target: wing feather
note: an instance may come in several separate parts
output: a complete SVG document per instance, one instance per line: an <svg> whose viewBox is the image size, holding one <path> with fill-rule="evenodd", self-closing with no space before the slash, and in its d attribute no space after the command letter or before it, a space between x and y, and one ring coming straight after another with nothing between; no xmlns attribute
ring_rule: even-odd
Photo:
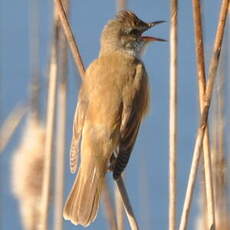
<svg viewBox="0 0 230 230"><path fill-rule="evenodd" d="M132 85L127 85L127 92L125 92L123 103L123 108L121 126L120 133L121 131L121 139L119 145L119 149L113 172L114 179L118 179L121 174L125 168L128 163L130 155L134 146L139 129L141 121L147 110L148 106L149 94L148 90L147 75L144 68L143 64L138 64L136 68L135 76Z"/></svg>

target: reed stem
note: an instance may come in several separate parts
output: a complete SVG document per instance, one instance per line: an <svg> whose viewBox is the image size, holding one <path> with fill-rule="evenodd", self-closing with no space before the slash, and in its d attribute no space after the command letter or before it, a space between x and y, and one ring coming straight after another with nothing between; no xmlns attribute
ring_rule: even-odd
<svg viewBox="0 0 230 230"><path fill-rule="evenodd" d="M200 113L201 113L204 107L204 98L206 86L205 69L204 49L203 44L203 37L201 13L200 0L193 0L193 10L194 20L195 38L196 48L197 70L197 79L198 83L199 95ZM215 226L215 216L213 190L211 163L210 149L208 129L208 124L207 126L204 134L203 147L204 160L205 178L205 184L206 200L207 214L208 220L207 218L208 229L210 229L210 226Z"/></svg>
<svg viewBox="0 0 230 230"><path fill-rule="evenodd" d="M117 0L117 11L120 12L118 11L123 10L127 8L127 0Z"/></svg>
<svg viewBox="0 0 230 230"><path fill-rule="evenodd" d="M170 19L170 78L169 113L169 230L176 230L176 156L177 128L177 19L178 5L177 0L171 0Z"/></svg>
<svg viewBox="0 0 230 230"><path fill-rule="evenodd" d="M85 73L85 69L83 63L78 46L77 45L75 38L73 33L67 16L61 0L55 0L55 2L57 9L57 13L59 17L63 29L66 37L66 39L69 45L69 47L73 56L74 61L76 65L76 69L78 69L81 78L83 79Z"/></svg>
<svg viewBox="0 0 230 230"><path fill-rule="evenodd" d="M50 190L51 178L52 156L52 150L54 131L54 126L56 106L56 102L57 80L57 28L58 26L56 14L56 10L54 8L54 40L52 44L51 55L50 67L49 78L48 99L47 110L46 130L45 151L45 157L46 159L44 167L44 172L42 190L42 197L41 201L42 207L42 215L40 225L39 227L43 230L48 230L48 218L49 210Z"/></svg>
<svg viewBox="0 0 230 230"><path fill-rule="evenodd" d="M139 230L139 227L135 216L130 202L129 199L128 194L123 181L122 176L120 176L116 181L117 185L123 201L124 206L129 223L132 230Z"/></svg>
<svg viewBox="0 0 230 230"><path fill-rule="evenodd" d="M108 182L105 179L105 181L102 192L102 197L104 205L105 210L105 214L107 218L108 222L108 228L112 230L119 230L121 229L117 228L116 218L114 210L114 206L111 198L111 194L110 194Z"/></svg>
<svg viewBox="0 0 230 230"><path fill-rule="evenodd" d="M204 101L204 105L201 116L200 123L197 134L194 150L193 157L188 183L182 214L181 219L179 230L186 230L188 223L188 218L190 210L192 198L195 182L198 166L199 160L201 153L201 148L205 131L207 124L208 114L211 101L211 98L216 77L217 67L218 67L221 48L224 33L224 29L228 12L229 0L223 0L220 11L220 15L214 45L213 52L210 64L208 78L207 87L205 91ZM211 229L215 227L216 226L211 226Z"/></svg>
<svg viewBox="0 0 230 230"><path fill-rule="evenodd" d="M67 100L67 85L68 65L68 61L67 42L64 35L59 23L58 28L58 34L59 32L58 39L58 75L59 81L57 103L58 101L57 120L57 145L55 169L55 197L54 204L55 202L54 217L54 230L63 230L63 213L64 191L64 174L65 164L66 132L66 122ZM65 0L64 2L67 13L69 10L69 0Z"/></svg>

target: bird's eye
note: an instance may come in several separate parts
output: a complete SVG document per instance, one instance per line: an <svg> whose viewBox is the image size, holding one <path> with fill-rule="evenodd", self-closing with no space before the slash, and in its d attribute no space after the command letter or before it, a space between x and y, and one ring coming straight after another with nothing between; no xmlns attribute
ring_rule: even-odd
<svg viewBox="0 0 230 230"><path fill-rule="evenodd" d="M132 29L130 32L130 34L136 35L140 34L140 31L137 29Z"/></svg>

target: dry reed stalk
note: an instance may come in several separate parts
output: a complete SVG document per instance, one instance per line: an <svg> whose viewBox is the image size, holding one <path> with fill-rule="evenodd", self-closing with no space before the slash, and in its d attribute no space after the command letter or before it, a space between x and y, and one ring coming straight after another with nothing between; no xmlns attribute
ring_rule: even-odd
<svg viewBox="0 0 230 230"><path fill-rule="evenodd" d="M229 203L227 190L228 186L228 173L227 166L228 164L225 153L227 153L224 147L225 127L224 111L226 107L227 103L225 103L224 96L225 95L224 86L228 79L226 78L229 74L227 70L228 60L227 61L229 52L228 47L228 32L225 41L223 45L223 53L221 56L219 72L219 80L216 85L215 88L213 111L213 115L211 120L212 136L212 165L213 171L214 191L214 195L216 214L216 229L219 230L226 229L230 229L230 210L228 204ZM226 138L228 134L226 131Z"/></svg>
<svg viewBox="0 0 230 230"><path fill-rule="evenodd" d="M116 217L114 209L114 204L111 198L111 194L110 194L108 182L105 180L102 192L102 198L104 205L105 213L108 223L108 225L109 229L113 230L117 230L118 229L117 226Z"/></svg>
<svg viewBox="0 0 230 230"><path fill-rule="evenodd" d="M102 197L104 205L105 210L105 214L108 221L108 229L114 230L118 230L119 228L117 226L115 215L113 201L112 203L111 195L109 190L109 186L107 181L105 179L105 181L102 192Z"/></svg>
<svg viewBox="0 0 230 230"><path fill-rule="evenodd" d="M76 41L71 28L70 24L61 0L55 0L55 4L57 8L57 13L66 37L66 39L68 42L71 52L73 56L74 61L76 65L76 69L78 69L81 78L83 79L85 72L85 70L81 57Z"/></svg>
<svg viewBox="0 0 230 230"><path fill-rule="evenodd" d="M41 125L38 120L32 117L27 120L27 124L19 146L15 152L12 161L12 180L11 180L13 192L19 203L21 217L25 230L37 230L38 222L42 211L40 206L42 187L42 183L44 165L45 157L44 151L45 135L45 129Z"/></svg>
<svg viewBox="0 0 230 230"><path fill-rule="evenodd" d="M204 216L199 216L198 221L197 219L196 228L194 229L199 230L204 230L208 229L209 230L229 230L230 228L230 214L229 212L227 217L225 212L224 214L222 211L223 210L218 210L216 207L216 228L214 229L215 228L209 229L207 228L205 223L203 222L205 221ZM218 221L218 216L217 218L218 212L221 216L222 215L220 219Z"/></svg>
<svg viewBox="0 0 230 230"><path fill-rule="evenodd" d="M121 175L116 181L119 191L121 195L121 197L123 201L123 203L126 213L130 226L131 230L139 230L139 227L136 218L132 209L131 203L130 203L126 188L125 187L122 177Z"/></svg>
<svg viewBox="0 0 230 230"><path fill-rule="evenodd" d="M204 200L203 202L204 196L203 198L204 194L202 194L206 191L202 190L201 190L200 194L201 196L199 198L198 202L199 208L199 212L200 212L195 221L195 229L198 230L208 230L207 225L207 216L206 210L207 209L203 207L204 205ZM205 207L206 207L206 203L205 202ZM203 186L205 186L204 184Z"/></svg>
<svg viewBox="0 0 230 230"><path fill-rule="evenodd" d="M228 206L228 197L226 191L227 186L226 173L226 167L227 163L224 154L223 137L224 139L224 131L223 127L224 127L223 104L223 82L217 82L221 84L216 84L215 90L214 113L212 119L212 134L213 138L212 153L212 161L214 188L214 192L216 215L216 229L219 230L226 229L230 227L230 221L228 221L230 218L230 214ZM219 85L222 84L222 86Z"/></svg>
<svg viewBox="0 0 230 230"><path fill-rule="evenodd" d="M117 0L117 11L119 11L127 8L127 1L125 0Z"/></svg>
<svg viewBox="0 0 230 230"><path fill-rule="evenodd" d="M177 130L177 17L178 7L177 0L171 0L170 19L170 84L169 107L169 230L176 230L176 152Z"/></svg>
<svg viewBox="0 0 230 230"><path fill-rule="evenodd" d="M124 230L124 216L125 212L121 196L119 191L116 185L115 190L115 199L116 209L117 229L120 230Z"/></svg>
<svg viewBox="0 0 230 230"><path fill-rule="evenodd" d="M205 229L211 230L229 230L230 228L230 214L228 214L227 218L228 219L224 218L224 221L222 217L219 221L220 222L216 221L216 228L214 229L213 227L212 229L204 228L204 222L203 222L204 220L202 216L200 217L199 218L196 224L196 229L199 230L207 230ZM219 211L217 208L216 213L216 215ZM221 211L220 213L222 213Z"/></svg>
<svg viewBox="0 0 230 230"><path fill-rule="evenodd" d="M207 124L208 114L211 101L212 92L216 77L217 67L218 67L221 48L224 33L224 29L227 17L229 0L223 0L221 6L219 19L214 46L209 69L208 80L204 98L204 106L202 112L199 126L196 139L194 150L193 157L188 183L182 214L181 219L179 230L183 230L187 229L188 219L191 203L195 182L198 166L199 160L201 153L201 148L203 141L204 134ZM212 229L215 226L211 226Z"/></svg>
<svg viewBox="0 0 230 230"><path fill-rule="evenodd" d="M194 21L195 37L195 41L196 47L195 45L197 64L197 77L199 93L199 98L200 112L201 114L204 107L204 98L206 86L205 69L204 49L203 44L203 37L201 13L200 0L193 0L193 11ZM207 125L204 136L203 143L204 164L205 174L204 173L205 179L206 204L207 210L207 225L210 226L215 226L215 215L213 195L212 174L211 166L210 149L208 130L208 125ZM209 226L208 229L210 228Z"/></svg>
<svg viewBox="0 0 230 230"><path fill-rule="evenodd" d="M229 230L230 228L230 217L229 219L230 214L228 212L228 215L227 220L226 218L224 222L221 221L220 223L217 223L216 228L215 230Z"/></svg>
<svg viewBox="0 0 230 230"><path fill-rule="evenodd" d="M47 108L46 127L46 132L45 151L46 159L44 169L44 173L42 191L42 201L41 199L42 204L43 214L41 217L40 228L43 230L48 230L48 222L49 206L50 194L51 174L52 152L52 148L54 132L54 125L56 105L57 78L57 25L57 21L56 10L54 10L54 40L52 44L51 52L50 69L49 75L48 98Z"/></svg>
<svg viewBox="0 0 230 230"><path fill-rule="evenodd" d="M14 133L16 129L20 123L27 111L27 110L26 106L22 105L19 105L15 107L11 113L10 113L0 129L0 153L3 152L3 151Z"/></svg>
<svg viewBox="0 0 230 230"><path fill-rule="evenodd" d="M212 115L210 120L211 126L210 125L211 135L211 157L213 176L214 197L215 205L215 216L216 230L225 230L230 229L230 211L228 205L228 199L227 190L228 182L227 178L228 176L226 166L228 163L225 157L224 150L224 138L225 134L224 129L224 107L225 109L224 100L224 85L225 81L224 78L226 73L223 65L223 58L226 57L224 53L227 52L227 41L223 46L223 52L222 57L220 61L219 74L219 81L217 81L214 91L212 109ZM201 213L197 222L197 230L209 229L206 226L205 212ZM227 59L225 60L227 64ZM202 204L199 205L202 206Z"/></svg>
<svg viewBox="0 0 230 230"><path fill-rule="evenodd" d="M72 31L70 24L66 15L65 10L60 0L55 0L55 1L57 8L57 13L59 17L62 26L72 54L76 67L79 71L81 78L83 79L85 73L85 69L80 55L79 49L77 48L77 44ZM123 178L118 179L120 180L116 180L117 185L121 194L122 199L124 203L125 209L128 210L126 213L130 222L130 225L132 229L138 229L137 221L136 220L134 214L133 216L133 212L129 212L131 210L132 210L126 190L121 188L124 188Z"/></svg>
<svg viewBox="0 0 230 230"><path fill-rule="evenodd" d="M64 179L65 159L64 154L65 156L65 152L66 142L65 144L66 136L66 122L67 100L67 84L68 64L68 60L67 43L65 37L59 23L58 28L58 48L57 52L58 58L58 75L59 79L58 92L57 105L58 103L57 110L57 144L55 168L55 179L54 202L54 230L63 230L63 214L64 192ZM69 10L69 0L62 1L64 2L67 13Z"/></svg>

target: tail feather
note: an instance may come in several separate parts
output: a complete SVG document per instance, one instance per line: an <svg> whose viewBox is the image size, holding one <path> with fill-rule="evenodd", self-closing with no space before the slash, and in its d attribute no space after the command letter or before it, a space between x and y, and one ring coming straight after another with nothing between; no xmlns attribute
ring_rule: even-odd
<svg viewBox="0 0 230 230"><path fill-rule="evenodd" d="M97 213L99 205L99 201L104 177L100 174L98 169L95 167L88 172L87 170L87 175L84 175L81 168L80 168L74 184L69 196L66 202L64 209L64 218L71 221L74 225L80 224L84 226L87 226L95 220Z"/></svg>

